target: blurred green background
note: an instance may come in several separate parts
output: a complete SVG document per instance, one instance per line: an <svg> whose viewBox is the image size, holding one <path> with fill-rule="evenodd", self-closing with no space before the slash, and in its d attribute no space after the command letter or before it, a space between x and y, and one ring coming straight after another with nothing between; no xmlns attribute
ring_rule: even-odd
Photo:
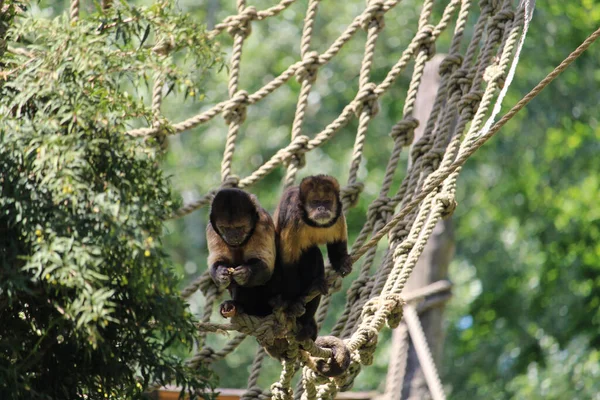
<svg viewBox="0 0 600 400"><path fill-rule="evenodd" d="M495 399L600 399L600 139L598 121L600 98L600 45L594 45L466 164L458 184L458 207L453 217L456 227L457 251L449 273L455 285L453 299L448 303L445 325L447 331L441 374L452 399L478 398ZM517 72L504 104L504 111L521 97L600 25L600 5L592 0L573 2L551 0L538 3ZM252 93L299 59L301 31L307 0L300 0L277 17L254 23L242 56L240 88ZM170 138L170 151L163 162L175 188L186 201L196 199L219 184L221 159L228 127L219 116L206 125ZM247 120L240 132L233 164L233 173L245 177L288 142L300 85L293 79L255 107L249 107ZM382 99L380 112L370 126L359 177L366 185L360 203L348 214L349 232L353 239L363 223L368 204L377 196L393 141L387 132L400 117L411 72L410 68ZM310 100L303 132L312 136L328 124L355 95L366 34L359 32L331 63L321 69ZM177 270L187 283L206 270L205 226L208 210L201 209L183 219L168 222L164 240ZM371 80L379 83L415 34L421 1L406 0L385 15L386 26L378 41ZM356 129L355 119L327 144L307 155L307 164L300 176L324 171L346 182ZM365 6L365 0L323 1L320 6L311 49L323 52ZM178 122L227 98L227 68L209 77L202 101L193 102L176 96L165 99L163 114ZM251 361L258 344L248 338L236 352L213 366L220 377L219 387L245 387ZM211 27L235 11L235 0L179 0L177 5ZM382 389L387 368L390 331L383 331L374 365L363 370L353 389L357 390ZM283 169L279 169L251 189L271 212L280 194ZM68 8L67 1L34 3L40 13L50 16ZM270 359L259 383L265 388L278 376L279 367ZM344 306L344 291L335 295L325 332ZM248 4L260 10L276 4L275 0L248 0ZM452 26L436 45L441 54L448 48ZM230 52L231 38L226 33L218 37L225 51ZM207 343L218 348L228 338L211 336ZM192 309L199 313L203 303L200 295L192 299ZM437 1L433 20L437 21L446 2ZM479 7L475 3L469 33Z"/></svg>

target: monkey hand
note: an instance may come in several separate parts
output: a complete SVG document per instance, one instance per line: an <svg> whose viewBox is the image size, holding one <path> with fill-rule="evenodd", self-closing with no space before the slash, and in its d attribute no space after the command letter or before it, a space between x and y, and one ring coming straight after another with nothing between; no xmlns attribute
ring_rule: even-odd
<svg viewBox="0 0 600 400"><path fill-rule="evenodd" d="M252 271L249 266L245 265L240 265L233 270L232 276L235 282L241 286L243 286L247 285L250 279L252 272Z"/></svg>
<svg viewBox="0 0 600 400"><path fill-rule="evenodd" d="M218 288L221 289L227 288L230 285L231 281L231 275L230 268L229 268L225 266L221 265L216 268L216 272L214 277L214 281Z"/></svg>
<svg viewBox="0 0 600 400"><path fill-rule="evenodd" d="M349 255L345 256L339 265L339 267L335 270L343 277L344 277L351 273L352 269L352 257Z"/></svg>
<svg viewBox="0 0 600 400"><path fill-rule="evenodd" d="M220 306L220 314L225 318L229 318L234 317L237 313L238 311L236 306L234 302L230 300L223 302Z"/></svg>

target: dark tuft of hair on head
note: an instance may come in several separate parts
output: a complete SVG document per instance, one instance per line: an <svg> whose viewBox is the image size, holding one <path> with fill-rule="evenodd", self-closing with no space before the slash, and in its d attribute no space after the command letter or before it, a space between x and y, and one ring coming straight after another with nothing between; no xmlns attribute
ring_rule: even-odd
<svg viewBox="0 0 600 400"><path fill-rule="evenodd" d="M221 218L225 218L229 221L233 221L250 216L253 220L258 218L258 212L256 203L250 194L240 189L228 188L219 190L213 199L211 206L210 218L213 225L216 217Z"/></svg>

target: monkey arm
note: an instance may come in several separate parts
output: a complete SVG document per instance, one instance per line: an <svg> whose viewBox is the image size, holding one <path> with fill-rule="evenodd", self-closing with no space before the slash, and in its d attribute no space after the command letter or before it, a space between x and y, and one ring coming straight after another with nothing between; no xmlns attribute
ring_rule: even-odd
<svg viewBox="0 0 600 400"><path fill-rule="evenodd" d="M339 240L327 244L328 257L334 270L344 276L350 273L352 269L351 259L348 253L347 248L347 240Z"/></svg>
<svg viewBox="0 0 600 400"><path fill-rule="evenodd" d="M228 269L232 267L227 261L221 259L212 263L209 268L209 272L212 279L219 289L223 289L229 286L231 282L231 274Z"/></svg>

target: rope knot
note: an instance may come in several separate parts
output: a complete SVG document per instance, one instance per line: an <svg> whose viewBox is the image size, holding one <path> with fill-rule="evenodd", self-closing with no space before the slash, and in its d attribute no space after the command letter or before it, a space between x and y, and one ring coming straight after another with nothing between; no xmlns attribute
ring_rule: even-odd
<svg viewBox="0 0 600 400"><path fill-rule="evenodd" d="M233 96L224 108L223 117L228 125L234 124L238 125L244 122L246 115L246 111L248 103L248 93L244 90L240 90Z"/></svg>
<svg viewBox="0 0 600 400"><path fill-rule="evenodd" d="M228 177L223 180L220 186L222 188L237 188L239 184L240 179L238 176L234 175L229 175Z"/></svg>
<svg viewBox="0 0 600 400"><path fill-rule="evenodd" d="M389 238L390 242L398 242L403 240L408 236L409 232L409 230L407 226L407 222L404 220L402 220L395 226L391 232L390 231Z"/></svg>
<svg viewBox="0 0 600 400"><path fill-rule="evenodd" d="M502 31L504 28L507 22L513 22L515 15L514 11L508 8L504 8L498 12L493 16L490 24L490 28L495 30Z"/></svg>
<svg viewBox="0 0 600 400"><path fill-rule="evenodd" d="M152 51L156 53L157 54L164 56L168 55L175 47L176 45L174 37L170 36L167 38L163 38L161 39L153 46Z"/></svg>
<svg viewBox="0 0 600 400"><path fill-rule="evenodd" d="M408 254L415 244L415 240L408 238L406 238L406 239L396 246L396 248L394 251L394 258L398 257L402 255Z"/></svg>
<svg viewBox="0 0 600 400"><path fill-rule="evenodd" d="M433 36L433 32L435 28L432 24L428 24L423 27L421 31L417 34L416 39L420 44L419 51L424 50L427 54L429 60L435 55L436 51L435 44L435 40Z"/></svg>
<svg viewBox="0 0 600 400"><path fill-rule="evenodd" d="M437 148L433 148L424 155L423 158L424 162L429 165L434 169L432 170L437 170L443 158L445 150L442 146Z"/></svg>
<svg viewBox="0 0 600 400"><path fill-rule="evenodd" d="M462 55L458 54L450 54L444 58L444 60L440 63L439 70L439 74L442 76L446 75L451 74L455 71L462 65L463 59Z"/></svg>
<svg viewBox="0 0 600 400"><path fill-rule="evenodd" d="M362 112L364 110L372 117L378 113L379 109L378 101L378 97L375 91L377 86L374 82L369 82L360 90L356 97L354 104L354 112L358 117Z"/></svg>
<svg viewBox="0 0 600 400"><path fill-rule="evenodd" d="M301 64L298 68L295 73L297 80L301 83L305 81L312 83L316 80L318 69L320 65L319 57L319 53L315 51L311 51L306 53L303 59Z"/></svg>
<svg viewBox="0 0 600 400"><path fill-rule="evenodd" d="M373 201L371 206L375 217L383 221L387 221L390 216L393 215L394 209L395 208L392 204L390 197L379 197Z"/></svg>
<svg viewBox="0 0 600 400"><path fill-rule="evenodd" d="M385 301L389 308L389 314L387 320L387 325L392 329L396 328L399 324L402 319L403 315L403 308L405 301L397 294L389 294L385 296Z"/></svg>
<svg viewBox="0 0 600 400"><path fill-rule="evenodd" d="M249 7L245 7L238 15L232 16L227 29L228 33L232 36L240 35L245 38L251 34L251 21L258 19L258 13L254 5Z"/></svg>
<svg viewBox="0 0 600 400"><path fill-rule="evenodd" d="M356 183L351 183L347 185L343 188L341 192L342 202L350 207L354 207L357 203L360 195L364 188L364 184L360 182L354 182Z"/></svg>
<svg viewBox="0 0 600 400"><path fill-rule="evenodd" d="M213 348L205 346L197 354L197 358L203 360L201 361L206 362L214 358L215 352Z"/></svg>
<svg viewBox="0 0 600 400"><path fill-rule="evenodd" d="M284 166L288 167L291 163L295 163L300 169L306 164L305 157L305 153L309 151L308 145L310 140L309 136L303 135L299 135L292 140L289 150L290 156L288 159L284 160Z"/></svg>
<svg viewBox="0 0 600 400"><path fill-rule="evenodd" d="M390 135L398 145L405 146L410 145L414 139L414 133L415 129L419 126L419 122L416 118L412 117L406 117L406 118L397 122L392 128Z"/></svg>
<svg viewBox="0 0 600 400"><path fill-rule="evenodd" d="M384 0L367 0L367 4L368 6L364 16L361 22L361 26L366 32L372 28L376 28L377 32L381 31L385 26L384 18L385 14L384 5Z"/></svg>
<svg viewBox="0 0 600 400"><path fill-rule="evenodd" d="M473 117L475 111L478 107L481 101L483 95L481 91L471 91L463 96L460 100L458 106L459 113L465 118L470 119Z"/></svg>
<svg viewBox="0 0 600 400"><path fill-rule="evenodd" d="M484 81L489 83L496 82L497 86L501 88L504 84L504 74L501 68L498 64L492 64L485 69L483 77Z"/></svg>
<svg viewBox="0 0 600 400"><path fill-rule="evenodd" d="M261 388L257 386L251 386L253 387L247 389L241 397L241 400L245 400L258 399L263 395L263 392Z"/></svg>
<svg viewBox="0 0 600 400"><path fill-rule="evenodd" d="M282 382L276 382L271 385L272 400L293 400L293 393L290 387L288 387L284 386Z"/></svg>
<svg viewBox="0 0 600 400"><path fill-rule="evenodd" d="M465 91L470 84L472 79L469 75L469 72L466 66L462 66L454 72L450 79L449 90L451 94L458 94L462 96L463 92L463 87Z"/></svg>
<svg viewBox="0 0 600 400"><path fill-rule="evenodd" d="M442 218L447 218L451 216L455 210L457 206L457 202L454 197L451 194L447 193L443 193L438 196L438 199L440 202L444 207L444 209L442 213Z"/></svg>

